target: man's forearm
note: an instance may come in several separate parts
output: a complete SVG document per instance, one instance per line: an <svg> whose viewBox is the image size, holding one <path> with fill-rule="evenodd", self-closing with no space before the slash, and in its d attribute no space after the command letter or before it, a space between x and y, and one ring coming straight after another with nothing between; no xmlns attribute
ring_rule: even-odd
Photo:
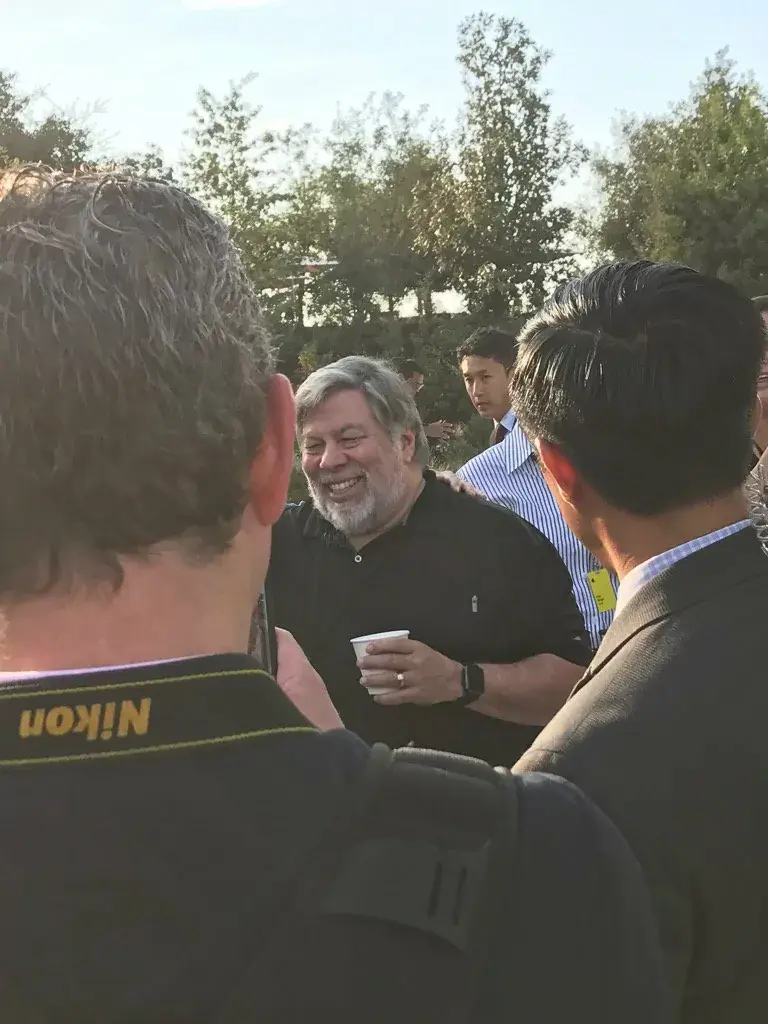
<svg viewBox="0 0 768 1024"><path fill-rule="evenodd" d="M573 688L584 673L584 668L551 654L541 654L513 664L483 664L485 679L485 691L482 697L467 708L492 717L526 725L546 725L563 705Z"/></svg>

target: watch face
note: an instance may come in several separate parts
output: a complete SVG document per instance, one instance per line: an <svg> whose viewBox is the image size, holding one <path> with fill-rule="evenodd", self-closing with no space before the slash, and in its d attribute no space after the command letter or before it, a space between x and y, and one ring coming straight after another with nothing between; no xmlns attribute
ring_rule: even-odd
<svg viewBox="0 0 768 1024"><path fill-rule="evenodd" d="M480 666L475 664L469 664L467 667L466 677L467 691L474 696L478 697L483 695L485 688L484 672Z"/></svg>

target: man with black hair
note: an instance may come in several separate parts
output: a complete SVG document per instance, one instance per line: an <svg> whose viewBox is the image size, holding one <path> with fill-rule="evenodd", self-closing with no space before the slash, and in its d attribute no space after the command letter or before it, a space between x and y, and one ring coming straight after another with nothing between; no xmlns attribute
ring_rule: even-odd
<svg viewBox="0 0 768 1024"><path fill-rule="evenodd" d="M425 380L425 374L423 369L414 359L406 359L399 364L399 373L415 398L424 386Z"/></svg>
<svg viewBox="0 0 768 1024"><path fill-rule="evenodd" d="M409 390L415 398L424 387L425 375L423 368L414 360L408 359L400 364L399 371ZM454 425L444 420L440 420L424 425L425 433L430 445L440 441L444 441L450 438L454 431Z"/></svg>
<svg viewBox="0 0 768 1024"><path fill-rule="evenodd" d="M685 267L640 261L610 265L562 286L522 332L511 397L566 521L600 561L620 578L616 618L574 695L516 767L558 773L585 789L619 826L639 857L651 889L679 1019L688 1024L757 1024L768 1018L768 875L768 750L764 731L768 713L767 660L768 563L750 523L742 486L750 464L758 371L765 355L766 339L758 310L733 286Z"/></svg>
<svg viewBox="0 0 768 1024"><path fill-rule="evenodd" d="M542 475L533 447L510 406L509 385L517 347L517 339L513 334L494 328L481 328L466 340L457 353L468 394L480 415L494 419L495 424L489 447L470 460L457 471L458 478L494 503L512 510L532 524L553 544L570 573L575 597L594 649L598 646L612 620L615 603L615 580L567 526Z"/></svg>
<svg viewBox="0 0 768 1024"><path fill-rule="evenodd" d="M512 427L505 420L510 411L509 388L509 376L515 360L516 339L513 333L497 328L483 327L472 333L457 350L457 358L468 395L477 413L485 419L492 420L494 425L489 442L491 446L500 443Z"/></svg>

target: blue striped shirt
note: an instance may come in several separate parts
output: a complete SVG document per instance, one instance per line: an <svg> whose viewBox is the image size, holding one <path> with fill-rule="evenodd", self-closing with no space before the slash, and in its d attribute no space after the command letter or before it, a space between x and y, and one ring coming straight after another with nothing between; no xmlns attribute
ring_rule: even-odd
<svg viewBox="0 0 768 1024"><path fill-rule="evenodd" d="M628 604L631 598L649 582L664 571L691 555L749 527L751 520L743 520L701 537L691 540L651 558L632 569L623 579L619 587L616 611L616 616Z"/></svg>
<svg viewBox="0 0 768 1024"><path fill-rule="evenodd" d="M474 487L492 502L511 509L545 535L558 551L572 577L575 597L594 647L598 646L613 617L613 613L599 611L586 575L601 569L597 561L568 528L536 462L532 446L511 410L501 422L509 431L503 441L489 448L472 459L458 471L458 476ZM613 579L614 590L617 584Z"/></svg>

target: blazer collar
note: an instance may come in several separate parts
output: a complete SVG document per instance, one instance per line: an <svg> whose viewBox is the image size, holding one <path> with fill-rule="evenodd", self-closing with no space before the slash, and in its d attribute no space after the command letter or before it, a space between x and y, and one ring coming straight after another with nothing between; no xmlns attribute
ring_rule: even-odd
<svg viewBox="0 0 768 1024"><path fill-rule="evenodd" d="M760 576L768 577L768 561L753 530L747 528L685 558L663 571L643 586L615 618L587 670L573 692L577 692L607 664L636 634L646 627L695 605L705 602L748 579Z"/></svg>

